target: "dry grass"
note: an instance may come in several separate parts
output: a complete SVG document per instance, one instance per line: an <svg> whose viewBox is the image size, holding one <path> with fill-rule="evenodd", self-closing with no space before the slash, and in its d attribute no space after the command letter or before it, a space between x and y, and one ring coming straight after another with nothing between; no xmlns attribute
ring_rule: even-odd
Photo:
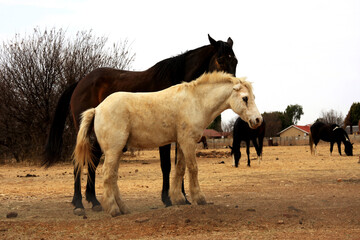
<svg viewBox="0 0 360 240"><path fill-rule="evenodd" d="M73 191L73 169L71 164L58 165L47 170L38 167L14 164L0 166L0 239L7 239L139 239L290 239L360 239L360 176L359 149L355 144L354 157L342 157L335 153L330 158L327 144L323 144L318 147L319 156L310 156L309 146L265 147L262 164L255 161L255 151L251 148L252 168L246 167L246 154L243 148L239 169L231 167L232 159L219 153L220 158L198 157L200 185L210 204L203 206L179 206L164 208L160 198L162 182L158 151L142 151L133 158L128 153L120 165L119 174L120 192L133 213L113 218L102 212L93 212L90 205L86 203L86 219L73 215L71 202ZM100 199L102 194L101 177L101 166L97 172L96 190ZM17 218L5 218L9 212L18 212ZM208 155L214 150L198 150ZM230 151L226 149L216 149L221 153Z"/></svg>

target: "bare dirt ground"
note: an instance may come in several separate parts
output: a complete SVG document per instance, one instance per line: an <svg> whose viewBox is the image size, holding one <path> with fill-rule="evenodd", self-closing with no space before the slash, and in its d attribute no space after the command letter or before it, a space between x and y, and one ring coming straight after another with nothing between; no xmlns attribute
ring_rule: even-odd
<svg viewBox="0 0 360 240"><path fill-rule="evenodd" d="M246 155L243 149L239 168L232 168L232 159L227 155L228 149L206 150L198 149L202 156L198 158L200 184L209 204L202 206L193 205L164 207L160 199L162 181L158 151L143 151L135 157L125 156L120 165L118 182L123 198L133 213L113 218L103 212L93 212L90 205L86 203L86 217L74 216L71 203L73 191L72 164L57 165L47 170L37 166L13 164L0 165L0 239L360 239L360 179L359 148L355 144L354 157L339 156L337 152L329 156L329 144L323 144L318 147L319 155L311 157L308 146L264 147L263 161L259 165L255 158L255 152L252 148L252 167L246 167L244 158ZM100 167L97 174L96 190L100 200L102 195L102 176ZM10 212L17 213L16 217L8 218Z"/></svg>

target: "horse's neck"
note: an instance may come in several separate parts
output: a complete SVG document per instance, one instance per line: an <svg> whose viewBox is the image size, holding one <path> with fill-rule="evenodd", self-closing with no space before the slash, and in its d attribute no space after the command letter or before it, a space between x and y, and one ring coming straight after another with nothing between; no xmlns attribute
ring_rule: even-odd
<svg viewBox="0 0 360 240"><path fill-rule="evenodd" d="M144 71L152 77L160 81L167 81L173 85L183 82L189 82L199 77L204 73L208 71L211 59L215 52L214 48L210 44L184 53L178 56L166 59L159 62L150 68Z"/></svg>
<svg viewBox="0 0 360 240"><path fill-rule="evenodd" d="M345 131L344 129L342 132L342 137L343 135L342 140L344 142L345 142L349 141L350 143L350 140L346 132Z"/></svg>
<svg viewBox="0 0 360 240"><path fill-rule="evenodd" d="M188 82L189 82L199 77L204 73L209 71L209 67L211 59L215 52L214 48L210 45L209 45L191 51L186 54L185 59L186 57L185 66L185 75L183 81Z"/></svg>
<svg viewBox="0 0 360 240"><path fill-rule="evenodd" d="M336 134L344 144L346 141L350 141L345 131L346 130L344 130L341 128L337 127L332 130L335 131L336 129Z"/></svg>
<svg viewBox="0 0 360 240"><path fill-rule="evenodd" d="M222 112L230 107L228 100L232 92L232 86L229 82L229 84L206 84L198 86L194 89L194 95L199 99L199 103L201 107L202 114L205 128Z"/></svg>

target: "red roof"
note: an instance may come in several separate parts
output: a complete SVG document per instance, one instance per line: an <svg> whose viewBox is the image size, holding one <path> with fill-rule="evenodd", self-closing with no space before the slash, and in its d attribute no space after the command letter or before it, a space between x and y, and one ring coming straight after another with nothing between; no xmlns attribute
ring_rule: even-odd
<svg viewBox="0 0 360 240"><path fill-rule="evenodd" d="M310 126L312 125L299 126L301 125L294 125L295 127L300 129L304 131L309 134L310 132Z"/></svg>
<svg viewBox="0 0 360 240"><path fill-rule="evenodd" d="M304 126L298 125L292 125L283 130L278 133L279 134L283 133L284 132L293 127L307 134L311 133L310 132L310 130L311 124L309 124Z"/></svg>
<svg viewBox="0 0 360 240"><path fill-rule="evenodd" d="M205 129L203 133L204 136L207 137L222 137L222 134L221 133L216 131L217 130L209 129Z"/></svg>
<svg viewBox="0 0 360 240"><path fill-rule="evenodd" d="M219 132L215 130L211 129L205 129L203 132L203 136L210 138L218 138L225 137L225 138L229 136L230 135L232 134L229 132Z"/></svg>

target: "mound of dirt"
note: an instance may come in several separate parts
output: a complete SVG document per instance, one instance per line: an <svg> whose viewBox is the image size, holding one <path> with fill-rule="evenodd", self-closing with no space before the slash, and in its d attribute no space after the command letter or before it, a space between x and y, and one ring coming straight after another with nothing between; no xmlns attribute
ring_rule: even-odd
<svg viewBox="0 0 360 240"><path fill-rule="evenodd" d="M222 151L217 150L213 150L211 151L198 151L196 154L197 157L208 158L227 158L231 156L231 155L230 151L226 151L222 150Z"/></svg>

